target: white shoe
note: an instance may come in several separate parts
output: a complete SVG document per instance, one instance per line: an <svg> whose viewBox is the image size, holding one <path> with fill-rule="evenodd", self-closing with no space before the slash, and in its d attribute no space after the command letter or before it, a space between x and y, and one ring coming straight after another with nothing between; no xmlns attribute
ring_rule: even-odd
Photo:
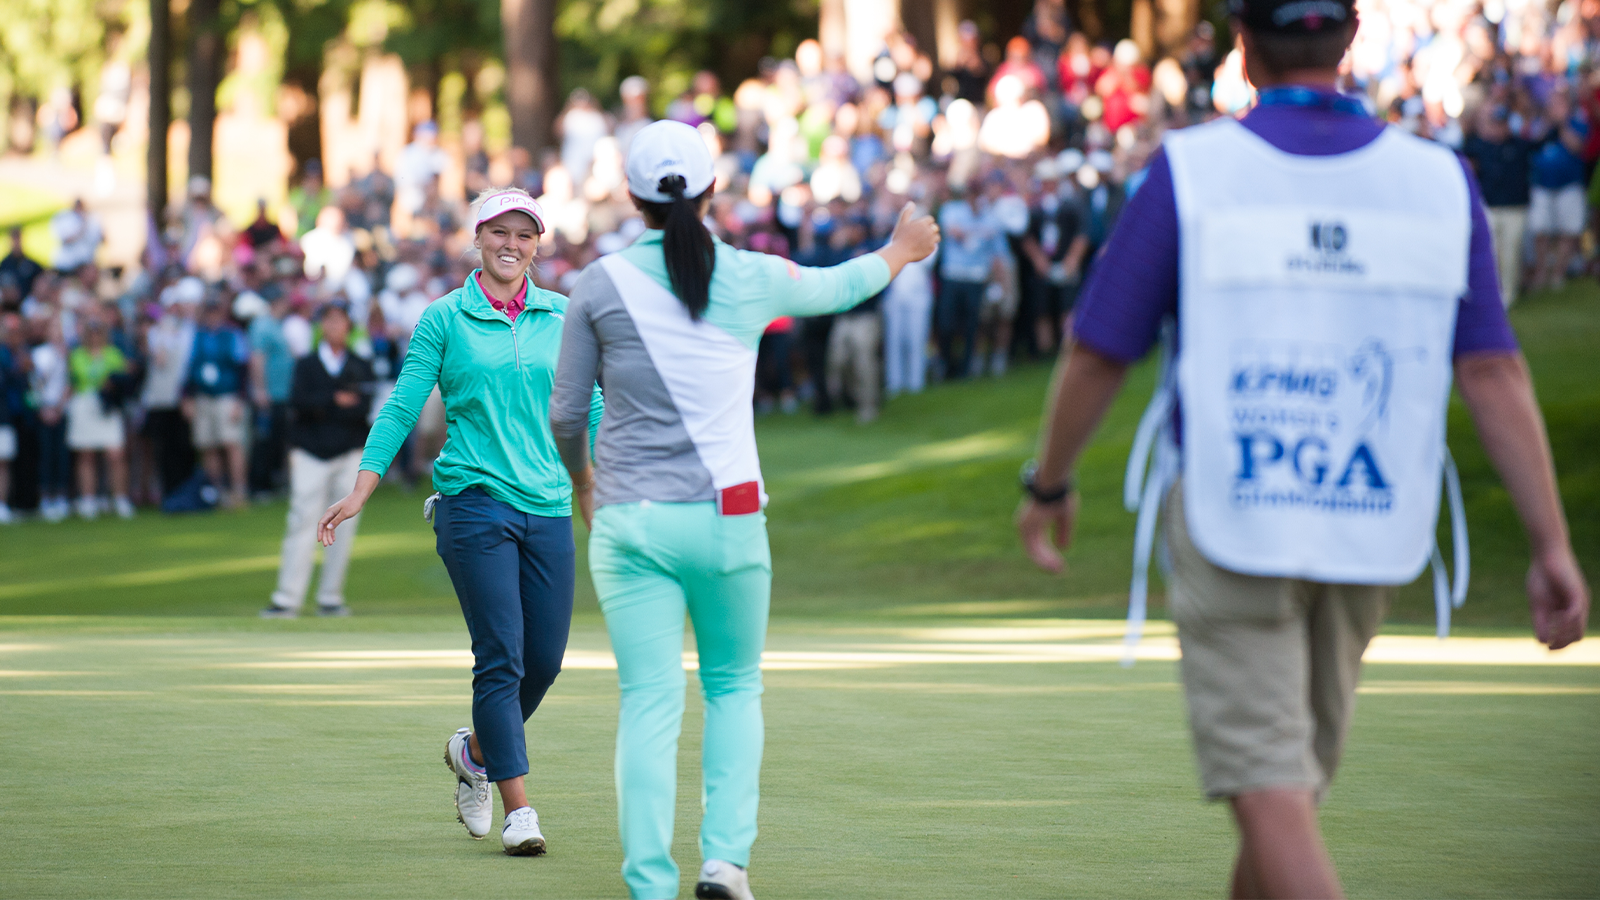
<svg viewBox="0 0 1600 900"><path fill-rule="evenodd" d="M534 856L543 855L546 851L545 839L539 829L537 812L531 807L522 807L507 814L502 833L502 843L506 854L516 856Z"/></svg>
<svg viewBox="0 0 1600 900"><path fill-rule="evenodd" d="M474 771L463 758L468 751L468 742L471 731L467 728L461 728L448 740L445 762L457 779L455 801L459 821L464 825L473 839L480 840L487 836L492 826L493 802L486 773Z"/></svg>
<svg viewBox="0 0 1600 900"><path fill-rule="evenodd" d="M82 518L86 520L92 520L98 517L99 511L99 505L95 498L91 497L80 497L77 502L77 514Z"/></svg>
<svg viewBox="0 0 1600 900"><path fill-rule="evenodd" d="M703 864L695 890L695 897L699 900L753 900L748 881L748 873L744 868L722 860L710 859Z"/></svg>
<svg viewBox="0 0 1600 900"><path fill-rule="evenodd" d="M65 519L71 510L64 499L42 501L40 508L41 517L48 523L58 523Z"/></svg>
<svg viewBox="0 0 1600 900"><path fill-rule="evenodd" d="M6 503L0 502L0 525L6 525L13 524L16 520L15 515Z"/></svg>
<svg viewBox="0 0 1600 900"><path fill-rule="evenodd" d="M134 518L136 511L134 506L128 498L124 496L115 497L114 504L114 509L117 516L125 520Z"/></svg>

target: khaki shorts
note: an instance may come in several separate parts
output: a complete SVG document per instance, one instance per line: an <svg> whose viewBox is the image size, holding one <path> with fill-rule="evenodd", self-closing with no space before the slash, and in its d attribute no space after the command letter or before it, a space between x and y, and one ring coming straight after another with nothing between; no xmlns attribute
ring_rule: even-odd
<svg viewBox="0 0 1600 900"><path fill-rule="evenodd" d="M194 398L194 418L192 424L193 444L200 449L209 449L225 445L242 445L244 441L245 419L240 399L232 394L219 396L199 395Z"/></svg>
<svg viewBox="0 0 1600 900"><path fill-rule="evenodd" d="M1219 568L1204 558L1189 539L1180 482L1167 497L1166 536L1172 563L1168 600L1172 617L1178 628L1182 654L1180 666L1203 789L1209 798L1223 798L1265 788L1296 787L1311 789L1319 800L1325 795L1340 759L1353 708L1362 655L1386 614L1395 588L1386 586L1343 585L1244 575Z"/></svg>

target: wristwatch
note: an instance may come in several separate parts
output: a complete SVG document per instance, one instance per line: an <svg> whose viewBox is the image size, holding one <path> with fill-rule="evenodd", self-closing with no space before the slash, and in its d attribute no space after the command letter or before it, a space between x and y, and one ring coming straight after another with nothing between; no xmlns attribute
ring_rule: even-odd
<svg viewBox="0 0 1600 900"><path fill-rule="evenodd" d="M1075 480L1068 474L1059 486L1049 489L1042 488L1036 480L1038 466L1036 460L1029 459L1022 468L1019 479L1022 489L1036 502L1047 505L1061 502L1075 490Z"/></svg>

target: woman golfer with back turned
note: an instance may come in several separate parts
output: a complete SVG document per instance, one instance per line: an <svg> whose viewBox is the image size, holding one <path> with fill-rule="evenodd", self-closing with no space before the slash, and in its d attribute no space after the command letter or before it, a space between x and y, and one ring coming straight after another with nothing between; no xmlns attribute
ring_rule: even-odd
<svg viewBox="0 0 1600 900"><path fill-rule="evenodd" d="M702 857L696 895L702 898L750 898L745 868L756 833L759 770L763 744L760 661L766 632L771 575L761 476L753 428L752 394L758 341L767 324L783 315L809 316L844 311L882 290L906 263L926 258L937 248L938 230L930 217L913 218L908 204L887 247L830 269L801 268L779 257L737 250L715 240L702 224L714 181L711 156L694 128L667 120L644 127L632 141L627 167L629 189L649 228L632 246L591 265L576 283L569 309L551 408L552 430L584 511L593 510L589 564L617 660L621 696L616 763L624 878L634 900L676 898L680 872L670 855L676 787L676 750L684 704L683 625L686 609L695 628L704 711ZM609 405L593 447L598 466L591 470L588 390L602 372Z"/></svg>
<svg viewBox="0 0 1600 900"><path fill-rule="evenodd" d="M446 406L448 438L432 471L436 496L429 500L438 546L466 619L474 653L473 729L462 728L447 742L446 763L455 775L458 817L475 839L489 834L494 809L488 782L496 782L504 805L503 847L511 855L539 855L546 849L536 813L528 804L523 781L529 769L523 728L560 670L569 630L573 598L575 553L570 520L571 487L559 461L549 430L548 403L559 349L565 297L535 287L527 274L546 221L538 203L516 188L481 195L474 217L475 243L482 265L456 290L430 305L417 324L401 374L368 437L355 489L328 510L319 523L319 540L329 546L338 523L357 514L375 489L436 383ZM588 421L599 422L602 401L592 382L583 404Z"/></svg>

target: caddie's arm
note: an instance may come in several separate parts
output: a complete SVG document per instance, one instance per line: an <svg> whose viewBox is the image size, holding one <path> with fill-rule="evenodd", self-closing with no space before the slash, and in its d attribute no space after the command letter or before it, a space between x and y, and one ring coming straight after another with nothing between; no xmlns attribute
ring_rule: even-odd
<svg viewBox="0 0 1600 900"><path fill-rule="evenodd" d="M1544 420L1538 407L1526 361L1520 353L1493 352L1461 355L1455 362L1455 379L1489 458L1508 491L1530 541L1531 561L1526 583L1536 638L1554 651L1582 639L1590 606L1590 593L1572 547L1559 494Z"/></svg>
<svg viewBox="0 0 1600 900"><path fill-rule="evenodd" d="M1075 344L1067 350L1058 371L1047 408L1033 483L1045 495L1068 486L1079 457L1111 405L1125 378L1128 366L1083 344ZM1061 572L1065 565L1060 553L1070 542L1078 504L1077 492L1069 490L1060 500L1044 503L1032 496L1025 498L1017 514L1017 527L1025 550L1036 565L1050 572Z"/></svg>

